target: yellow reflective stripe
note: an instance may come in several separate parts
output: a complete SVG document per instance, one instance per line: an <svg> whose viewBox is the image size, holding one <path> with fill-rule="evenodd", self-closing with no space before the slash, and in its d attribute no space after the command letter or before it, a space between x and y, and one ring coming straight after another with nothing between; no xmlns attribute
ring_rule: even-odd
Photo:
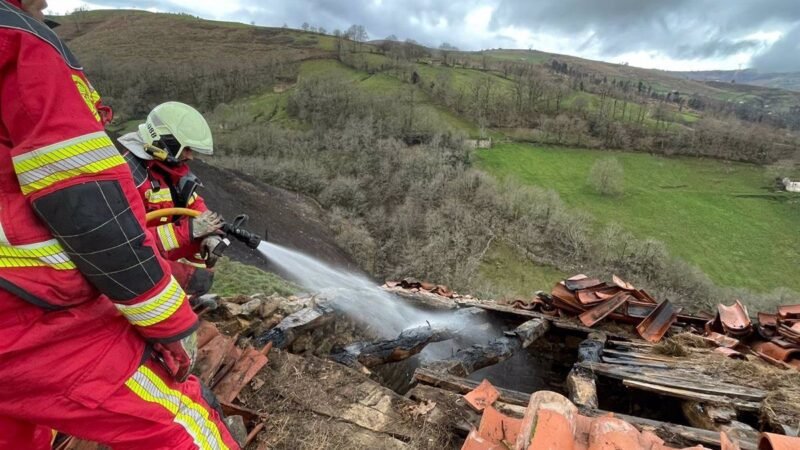
<svg viewBox="0 0 800 450"><path fill-rule="evenodd" d="M187 206L190 206L194 204L198 196L197 193L193 193L188 202L187 201Z"/></svg>
<svg viewBox="0 0 800 450"><path fill-rule="evenodd" d="M157 191L152 191L154 190L150 189L145 192L145 196L150 203L155 203L172 202L172 197L170 189L161 189Z"/></svg>
<svg viewBox="0 0 800 450"><path fill-rule="evenodd" d="M169 251L175 249L179 247L179 242L173 224L169 223L169 224L158 226L156 229L163 248L165 251Z"/></svg>
<svg viewBox="0 0 800 450"><path fill-rule="evenodd" d="M20 183L23 194L27 194L44 189L58 182L63 181L82 175L96 173L124 164L124 160L104 132L96 132L38 149L13 158L14 168Z"/></svg>
<svg viewBox="0 0 800 450"><path fill-rule="evenodd" d="M64 251L59 242L54 239L43 242L16 246L12 245L0 244L0 268L44 267L49 267L59 270L69 270L76 269L75 265Z"/></svg>
<svg viewBox="0 0 800 450"><path fill-rule="evenodd" d="M171 317L173 313L179 309L186 297L184 292L173 276L165 288L155 296L143 302L132 305L128 305L116 304L116 306L128 320L128 321L137 326L149 326L157 324Z"/></svg>
<svg viewBox="0 0 800 450"><path fill-rule="evenodd" d="M152 370L145 366L141 366L124 384L136 395L147 402L157 404L161 406L174 416L174 422L182 426L188 433L199 448L205 450L228 450L217 425L211 418L208 410L180 392L167 386Z"/></svg>

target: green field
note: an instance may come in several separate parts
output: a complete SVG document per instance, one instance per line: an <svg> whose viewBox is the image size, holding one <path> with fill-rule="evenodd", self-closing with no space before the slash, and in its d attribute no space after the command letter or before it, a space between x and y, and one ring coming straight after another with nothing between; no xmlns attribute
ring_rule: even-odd
<svg viewBox="0 0 800 450"><path fill-rule="evenodd" d="M698 266L719 284L732 287L744 287L763 292L782 286L800 291L800 277L796 276L800 262L800 197L770 191L772 181L765 167L697 158L670 158L637 153L536 147L520 144L506 144L477 153L479 165L499 178L512 177L528 184L551 188L557 191L568 205L594 214L599 224L617 222L640 238L651 237L665 242L671 253ZM624 167L625 193L617 198L604 197L596 193L587 185L587 176L594 161L609 157L615 157Z"/></svg>

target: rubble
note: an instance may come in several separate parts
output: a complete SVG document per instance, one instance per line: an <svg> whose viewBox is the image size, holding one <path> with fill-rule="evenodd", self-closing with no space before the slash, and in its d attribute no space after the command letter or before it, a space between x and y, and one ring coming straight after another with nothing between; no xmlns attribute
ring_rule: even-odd
<svg viewBox="0 0 800 450"><path fill-rule="evenodd" d="M778 369L761 362L761 358L785 369L799 363L800 306L785 306L751 321L742 303L718 307L715 316L685 314L668 300L660 301L615 275L609 283L582 275L557 283L550 294L538 293L534 298L500 303L460 295L443 286L412 280L389 282L383 288L435 315L448 315L450 322L407 329L393 339L380 338L351 320L319 296L242 296L218 300L220 307L203 315L216 324L204 323L199 333L200 354L195 373L218 394L226 414L242 416L249 450L309 448L471 449L601 449L603 444L628 449L714 448L756 450L761 439L765 448L797 448L797 442L779 434L762 436L754 429L793 435L800 417L795 405L800 386ZM549 360L564 367L543 377L546 387L520 392L503 383L496 387L475 371L519 357ZM411 358L431 343L448 340L453 344L446 352L435 351L425 358ZM657 412L669 405L684 418L677 422ZM485 341L459 339L495 328ZM762 381L753 364L778 374ZM68 449L98 449L71 440ZM385 377L387 373L401 377L403 386ZM630 408L631 404L647 405L647 410Z"/></svg>
<svg viewBox="0 0 800 450"><path fill-rule="evenodd" d="M554 392L540 391L531 395L522 418L511 417L501 413L490 404L486 406L478 428L472 429L461 450L495 450L506 449L525 450L548 449L579 449L598 450L606 448L633 450L663 450L679 448L670 446L660 437L640 424L638 427L610 413L597 416L589 416L581 414L578 408L566 398ZM724 431L719 433L718 443L722 450L732 450L742 448L739 440ZM765 433L765 439L771 439L783 446L787 443L795 446L800 445L800 439L781 436L777 439ZM708 448L697 444L693 449L703 449ZM755 448L746 444L744 448ZM485 380L481 386L489 383Z"/></svg>

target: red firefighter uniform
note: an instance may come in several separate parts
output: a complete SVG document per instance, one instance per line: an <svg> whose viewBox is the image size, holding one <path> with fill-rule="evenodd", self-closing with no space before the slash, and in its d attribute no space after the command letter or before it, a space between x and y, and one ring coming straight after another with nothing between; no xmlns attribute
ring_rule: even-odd
<svg viewBox="0 0 800 450"><path fill-rule="evenodd" d="M192 209L201 212L208 210L203 198L193 191L199 183L185 162L175 165L151 159L143 149L144 142L135 131L119 137L120 150L130 169L134 180L147 212L176 207ZM200 254L202 240L192 239L192 218L184 216L171 216L162 218L147 224L160 252L169 262L175 277L188 294L195 296L203 295L210 289L213 282L213 272L207 270ZM187 185L189 190L185 191Z"/></svg>
<svg viewBox="0 0 800 450"><path fill-rule="evenodd" d="M221 415L195 378L180 384L150 358L150 347L167 346L193 333L198 322L144 223L144 209L127 166L103 130L97 95L73 55L50 29L21 11L18 1L0 0L0 449L44 449L50 445L35 431L43 425L86 439L110 444L116 449L217 449L238 448L221 420Z"/></svg>

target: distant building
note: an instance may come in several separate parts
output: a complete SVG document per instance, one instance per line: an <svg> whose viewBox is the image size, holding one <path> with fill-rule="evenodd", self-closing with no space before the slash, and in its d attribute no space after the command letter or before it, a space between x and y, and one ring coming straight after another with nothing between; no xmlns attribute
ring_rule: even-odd
<svg viewBox="0 0 800 450"><path fill-rule="evenodd" d="M783 178L782 182L786 191L800 193L800 181L792 181L788 178Z"/></svg>

